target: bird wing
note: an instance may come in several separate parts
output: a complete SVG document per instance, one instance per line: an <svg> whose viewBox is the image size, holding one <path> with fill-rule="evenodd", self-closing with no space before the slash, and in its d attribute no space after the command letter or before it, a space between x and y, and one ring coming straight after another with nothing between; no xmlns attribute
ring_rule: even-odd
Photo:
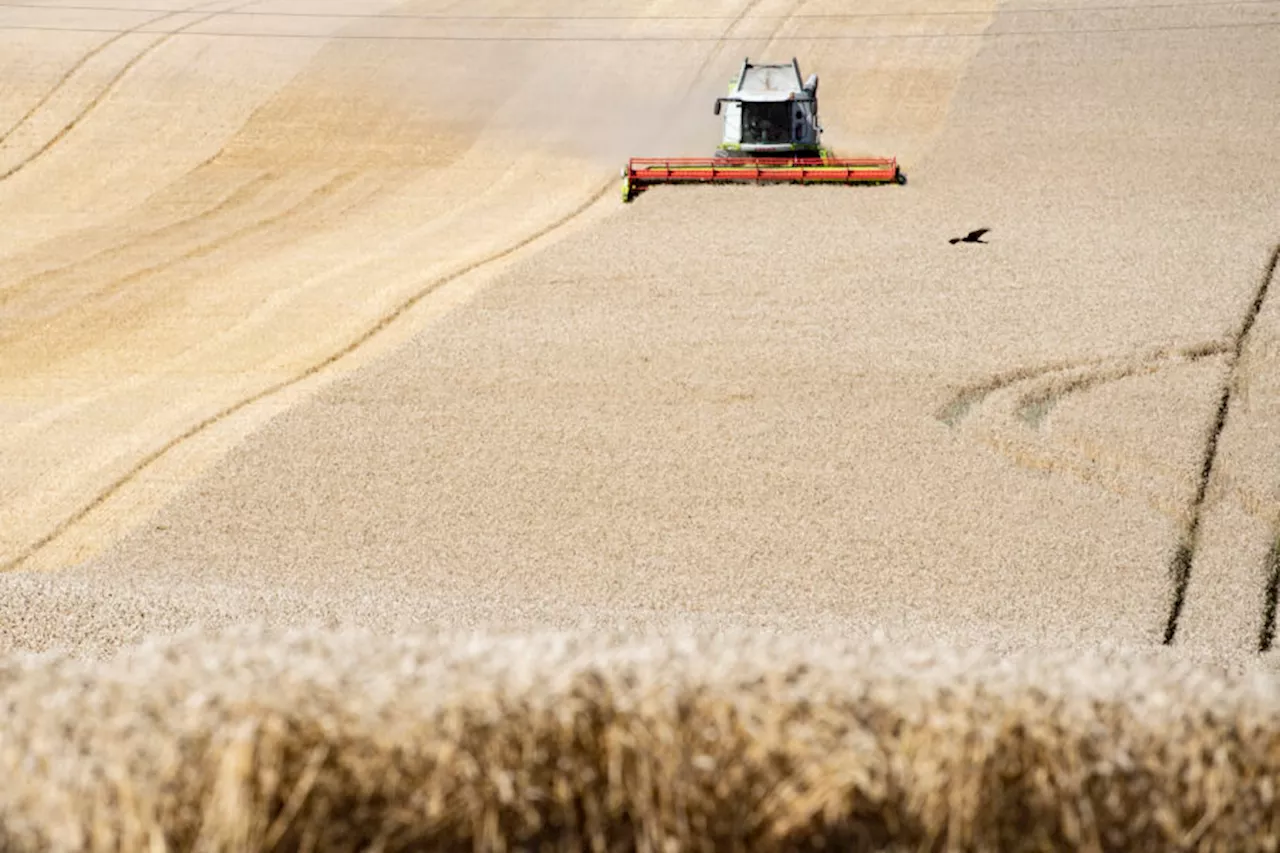
<svg viewBox="0 0 1280 853"><path fill-rule="evenodd" d="M970 232L966 239L971 240L975 240L979 239L984 235L989 232L990 228L981 228Z"/></svg>

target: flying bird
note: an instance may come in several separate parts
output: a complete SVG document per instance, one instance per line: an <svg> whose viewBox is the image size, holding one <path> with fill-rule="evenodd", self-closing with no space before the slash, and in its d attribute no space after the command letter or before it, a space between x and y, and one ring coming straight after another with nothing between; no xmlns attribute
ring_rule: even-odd
<svg viewBox="0 0 1280 853"><path fill-rule="evenodd" d="M970 233L963 237L951 238L948 242L953 245L962 242L987 244L988 243L980 238L991 230L987 228L981 228L970 232Z"/></svg>

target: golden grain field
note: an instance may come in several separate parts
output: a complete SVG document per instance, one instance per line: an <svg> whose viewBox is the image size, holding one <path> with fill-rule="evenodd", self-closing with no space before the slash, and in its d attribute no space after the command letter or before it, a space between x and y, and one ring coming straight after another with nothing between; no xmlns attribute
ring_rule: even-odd
<svg viewBox="0 0 1280 853"><path fill-rule="evenodd" d="M681 0L216 0L204 3L38 1L0 5L0 635L0 850L808 849L815 842L857 849L1275 849L1274 637L1280 566L1280 313L1273 287L1280 250L1280 3L1248 2ZM622 205L617 171L629 155L707 155L719 137L710 105L744 57L791 59L820 74L824 139L841 154L897 155L910 180L905 187L657 187ZM948 242L978 226L990 229L985 246Z"/></svg>

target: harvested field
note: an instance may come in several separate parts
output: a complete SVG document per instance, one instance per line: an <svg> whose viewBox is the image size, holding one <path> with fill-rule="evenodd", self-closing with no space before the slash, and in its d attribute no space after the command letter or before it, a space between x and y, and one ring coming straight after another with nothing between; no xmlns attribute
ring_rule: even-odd
<svg viewBox="0 0 1280 853"><path fill-rule="evenodd" d="M625 0L473 0L36 3L0 5L0 702L14 725L0 729L0 769L23 782L0 794L0 849L506 847L604 840L612 847L798 848L815 839L870 848L1268 849L1275 845L1274 640L1280 573L1280 318L1275 281L1280 241L1280 3L837 3L832 0ZM615 176L626 155L707 154L718 135L710 104L743 57L792 57L820 75L825 140L843 154L898 155L911 181L905 187L655 187L624 207ZM948 242L981 226L986 244Z"/></svg>

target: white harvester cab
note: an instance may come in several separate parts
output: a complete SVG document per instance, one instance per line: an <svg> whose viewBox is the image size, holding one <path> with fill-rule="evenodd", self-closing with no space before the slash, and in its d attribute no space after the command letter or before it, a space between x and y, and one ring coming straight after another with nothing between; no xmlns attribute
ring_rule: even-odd
<svg viewBox="0 0 1280 853"><path fill-rule="evenodd" d="M815 73L803 82L797 60L793 58L790 64L754 64L746 58L738 76L731 82L729 96L716 100L714 112L724 118L724 135L717 152L717 157L820 157L821 150L817 95L818 77Z"/></svg>

